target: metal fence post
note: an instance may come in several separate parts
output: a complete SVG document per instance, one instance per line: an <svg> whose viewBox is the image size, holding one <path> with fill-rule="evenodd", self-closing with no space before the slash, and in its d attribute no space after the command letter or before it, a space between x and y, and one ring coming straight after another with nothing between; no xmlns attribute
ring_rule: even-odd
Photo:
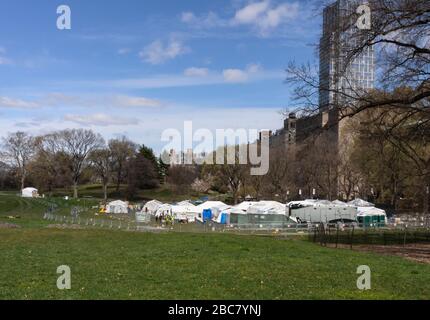
<svg viewBox="0 0 430 320"><path fill-rule="evenodd" d="M353 247L353 245L354 231L355 227L353 225L351 233L350 246L351 251Z"/></svg>
<svg viewBox="0 0 430 320"><path fill-rule="evenodd" d="M337 224L336 239L336 248L338 248L339 234L339 224Z"/></svg>

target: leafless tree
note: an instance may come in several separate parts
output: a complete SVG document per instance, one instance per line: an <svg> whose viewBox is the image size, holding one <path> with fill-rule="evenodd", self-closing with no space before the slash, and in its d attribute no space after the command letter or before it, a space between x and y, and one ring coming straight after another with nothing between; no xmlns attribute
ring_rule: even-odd
<svg viewBox="0 0 430 320"><path fill-rule="evenodd" d="M72 176L73 188L73 194L74 198L78 198L78 188L79 180L84 169L88 163L88 157L91 152L104 146L104 141L100 134L97 134L90 130L78 129L67 130L59 131L56 135L58 146L63 154L67 156L69 160L70 170Z"/></svg>
<svg viewBox="0 0 430 320"><path fill-rule="evenodd" d="M107 201L107 190L109 181L112 171L112 156L111 151L107 148L103 148L101 149L97 149L90 153L89 158L92 167L97 175L101 180L103 189L103 193L105 202Z"/></svg>
<svg viewBox="0 0 430 320"><path fill-rule="evenodd" d="M371 10L371 30L361 30L355 25L360 15L354 10L344 16L335 33L341 33L344 37L341 43L345 63L335 71L335 78L339 79L343 77L346 81L341 87L333 86L320 82L318 68L314 68L311 63L300 65L291 62L287 69L287 83L293 85L297 106L301 110L312 113L317 111L319 107L318 96L320 92L331 92L337 97L329 108L338 108L340 118L351 117L369 108L384 107L409 110L427 117L429 113L430 97L430 2L426 0L368 0L368 4ZM377 56L377 88L381 91L376 96L364 90L359 90L355 84L348 77L350 63L364 54L369 48L373 48ZM406 94L392 92L399 87L408 87L412 89ZM350 1L358 6L364 1Z"/></svg>
<svg viewBox="0 0 430 320"><path fill-rule="evenodd" d="M108 144L112 159L112 165L113 175L115 180L116 186L116 191L118 192L120 188L121 182L125 181L128 161L133 157L137 149L137 145L128 139L124 136L120 138L110 140Z"/></svg>
<svg viewBox="0 0 430 320"><path fill-rule="evenodd" d="M25 188L25 181L28 174L28 166L31 159L34 154L35 148L34 138L26 133L22 132L17 132L9 134L6 138L2 138L2 150L0 155L12 166L16 168L17 174L20 182L21 190Z"/></svg>

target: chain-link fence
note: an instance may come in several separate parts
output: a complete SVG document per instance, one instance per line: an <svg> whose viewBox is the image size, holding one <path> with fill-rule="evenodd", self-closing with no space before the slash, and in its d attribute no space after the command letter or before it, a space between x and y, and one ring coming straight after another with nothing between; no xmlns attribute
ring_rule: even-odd
<svg viewBox="0 0 430 320"><path fill-rule="evenodd" d="M355 245L403 245L421 243L430 243L430 228L426 227L422 228L368 228L364 228L358 225L352 225L346 228L342 228L338 225L324 225L323 224L314 227L308 235L309 240L315 243L319 243L323 246L327 246L329 244L337 246L341 244L344 245L349 245L351 248Z"/></svg>

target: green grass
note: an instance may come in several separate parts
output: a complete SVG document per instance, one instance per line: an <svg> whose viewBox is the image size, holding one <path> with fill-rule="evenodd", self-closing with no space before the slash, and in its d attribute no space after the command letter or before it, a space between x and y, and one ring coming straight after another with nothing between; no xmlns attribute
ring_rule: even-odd
<svg viewBox="0 0 430 320"><path fill-rule="evenodd" d="M185 200L196 200L204 196L209 196L214 199L221 200L225 200L226 195L216 193L206 194L202 194L192 191L185 192L182 194L178 194L172 191L170 187L166 185L163 185L154 189L141 190L137 191L133 200L138 201L152 200L156 199L163 202L177 202ZM79 186L78 192L80 197L91 197L97 199L103 199L103 190L101 185L97 184L87 185ZM126 195L126 185L121 185L119 191L116 191L116 187L113 185L108 186L108 199L125 199ZM56 196L72 196L73 191L69 189L57 189L52 193Z"/></svg>
<svg viewBox="0 0 430 320"><path fill-rule="evenodd" d="M43 207L39 202L17 198L10 194L0 194L0 217L22 208L22 217L13 221L25 221L20 229L0 229L0 299L430 299L430 265L414 263L399 257L380 256L375 254L325 248L303 240L226 234L215 234L167 233L159 234L89 229L81 230L67 230L49 229L41 219ZM56 288L57 275L56 270L59 265L69 265L72 271L72 290L61 291ZM357 271L358 265L368 265L372 272L372 289L364 292L356 289ZM60 199L55 199L60 205L64 205Z"/></svg>

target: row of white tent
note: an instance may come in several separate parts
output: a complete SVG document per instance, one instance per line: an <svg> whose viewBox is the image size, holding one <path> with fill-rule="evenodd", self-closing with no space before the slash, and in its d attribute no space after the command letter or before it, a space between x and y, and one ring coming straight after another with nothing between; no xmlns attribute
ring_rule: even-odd
<svg viewBox="0 0 430 320"><path fill-rule="evenodd" d="M293 201L285 204L275 201L245 201L235 206L230 206L220 201L208 201L196 206L189 201L184 201L174 204L164 204L160 201L154 200L147 202L142 209L142 213L146 213L158 217L170 215L175 217L178 220L185 220L192 222L205 220L204 212L210 210L210 219L220 223L223 221L223 215L239 214L262 215L288 215L289 210L286 209L294 205L310 206L317 207L343 207L354 208L358 216L387 216L384 210L376 208L374 204L365 201L361 199L356 199L347 203L337 200L334 201L309 199L301 201Z"/></svg>
<svg viewBox="0 0 430 320"><path fill-rule="evenodd" d="M199 205L195 205L188 201L184 201L174 204L164 204L157 200L153 200L146 203L141 211L157 217L169 215L173 216L178 220L186 220L190 222L193 222L197 220L204 221L204 211L208 212L210 209L210 219L221 223L222 214L275 214L286 215L286 205L275 201L266 201L252 202L246 201L234 206L230 206L220 201L207 201Z"/></svg>

